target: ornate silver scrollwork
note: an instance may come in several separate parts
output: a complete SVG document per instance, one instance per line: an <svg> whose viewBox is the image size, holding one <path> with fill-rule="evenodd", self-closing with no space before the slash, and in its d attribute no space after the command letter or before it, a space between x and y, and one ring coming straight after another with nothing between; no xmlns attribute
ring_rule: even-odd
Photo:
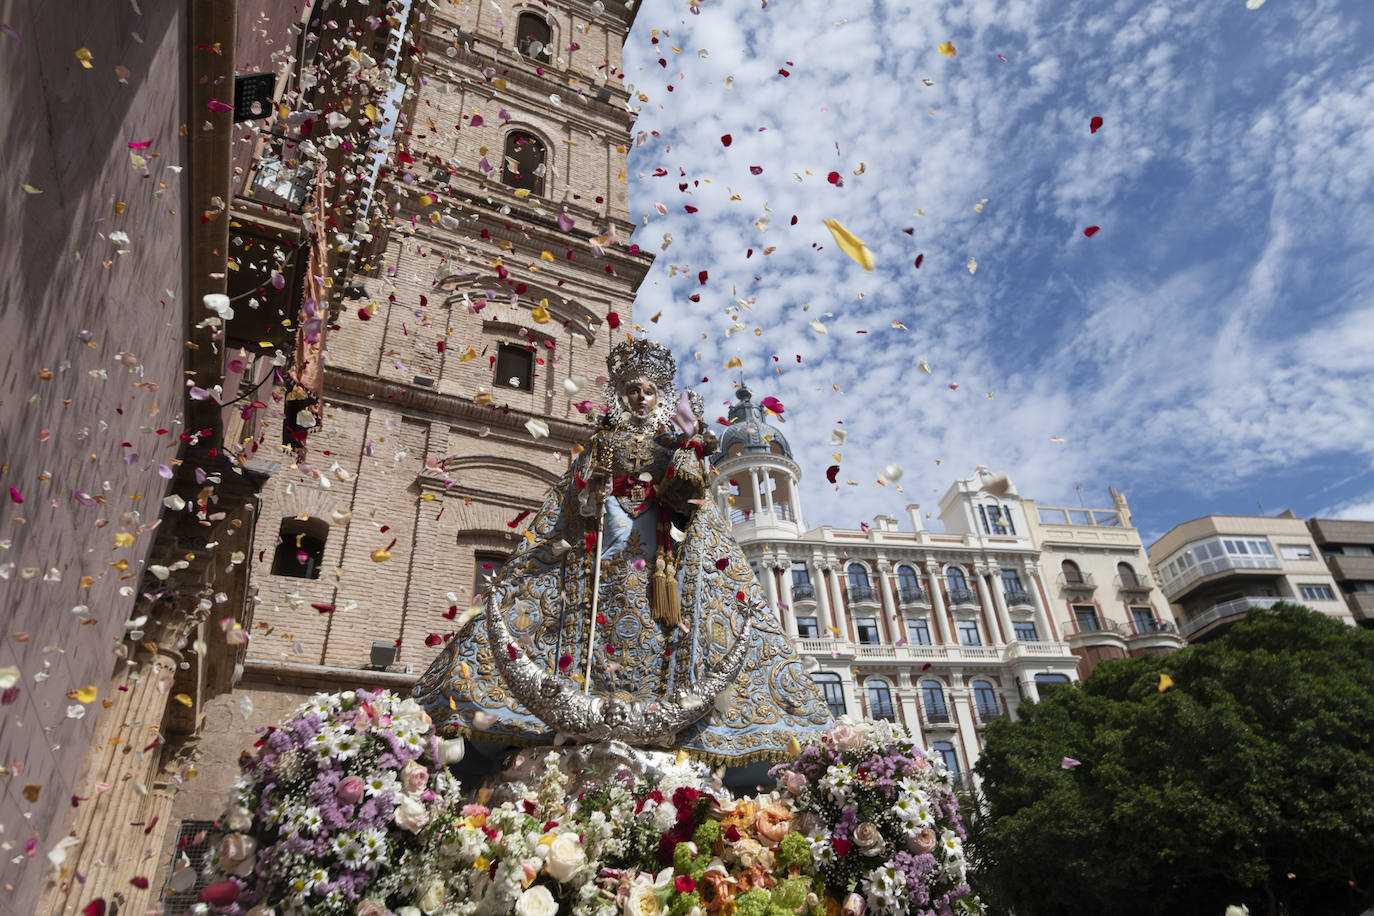
<svg viewBox="0 0 1374 916"><path fill-rule="evenodd" d="M512 694L529 711L559 733L580 742L617 740L636 747L670 747L679 733L706 714L720 694L734 681L743 667L753 623L747 617L740 638L708 672L693 685L678 688L671 697L648 702L626 702L613 698L582 693L571 679L550 675L517 644L497 607L495 591L488 599L485 611L487 637L495 665Z"/></svg>

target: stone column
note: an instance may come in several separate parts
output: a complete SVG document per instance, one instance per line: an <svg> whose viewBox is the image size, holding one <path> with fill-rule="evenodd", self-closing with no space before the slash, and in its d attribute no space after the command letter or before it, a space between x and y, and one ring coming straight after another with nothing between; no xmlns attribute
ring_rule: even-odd
<svg viewBox="0 0 1374 916"><path fill-rule="evenodd" d="M834 625L840 632L837 638L843 641L850 641L850 636L847 624L848 618L848 611L837 591L831 591L831 583L834 578L834 574L838 572L838 567L827 563L822 569L822 583L828 597L830 598L835 620Z"/></svg>
<svg viewBox="0 0 1374 916"><path fill-rule="evenodd" d="M809 564L813 575L813 587L821 616L822 638L838 638L837 634L832 634L825 628L834 627L838 629L830 601L824 573L825 566L820 562L813 561Z"/></svg>
<svg viewBox="0 0 1374 916"><path fill-rule="evenodd" d="M969 691L967 687L951 685L949 692L951 711L958 726L958 741L962 748L961 773L966 782L971 776L972 762L976 760L978 753L976 734L976 722L969 703Z"/></svg>
<svg viewBox="0 0 1374 916"><path fill-rule="evenodd" d="M795 641L799 636L793 599L791 570L789 561L779 560L778 565L781 581L782 603L788 606L782 610L783 622L788 636Z"/></svg>
<svg viewBox="0 0 1374 916"><path fill-rule="evenodd" d="M763 502L766 507L769 514L773 515L774 503L772 491L772 478L770 473L766 471L762 475L761 480L763 491Z"/></svg>
<svg viewBox="0 0 1374 916"><path fill-rule="evenodd" d="M921 727L921 718L919 710L919 686L902 690L896 690L896 702L901 706L905 725L911 730L913 739L918 746L923 748L929 745ZM915 682L919 685L919 677L915 677Z"/></svg>
<svg viewBox="0 0 1374 916"><path fill-rule="evenodd" d="M933 560L926 563L929 590L928 592L941 644L947 646L952 643L948 618L940 581L939 564Z"/></svg>
<svg viewBox="0 0 1374 916"><path fill-rule="evenodd" d="M1028 565L1024 568L1030 584L1030 593L1033 605L1037 629L1041 639L1054 642L1057 638L1042 598L1040 572L1035 568Z"/></svg>
<svg viewBox="0 0 1374 916"><path fill-rule="evenodd" d="M884 629L888 635L888 644L894 644L905 634L902 632L894 632L894 618L900 619L900 614L897 609L890 581L891 564L886 560L879 560L875 563L879 584L879 590L884 611Z"/></svg>
<svg viewBox="0 0 1374 916"><path fill-rule="evenodd" d="M1014 632L1004 594L1001 587L1000 574L1001 570L996 564L992 564L990 568L991 584L998 621L1002 630L1004 640L1007 644L1014 640Z"/></svg>
<svg viewBox="0 0 1374 916"><path fill-rule="evenodd" d="M792 511L794 520L800 528L803 524L800 504L798 498L795 484L790 474L785 477L788 503Z"/></svg>
<svg viewBox="0 0 1374 916"><path fill-rule="evenodd" d="M765 594L770 608L776 613L778 612L777 599L777 594L773 564L771 560L763 560L760 564L760 571Z"/></svg>
<svg viewBox="0 0 1374 916"><path fill-rule="evenodd" d="M758 469L750 468L749 473L752 488L751 493L751 505L753 513L756 516L762 512L763 508L760 493L761 488Z"/></svg>
<svg viewBox="0 0 1374 916"><path fill-rule="evenodd" d="M988 628L990 644L997 645L1000 641L997 624L994 618L993 603L989 593L985 568L977 566L973 569L983 617Z"/></svg>

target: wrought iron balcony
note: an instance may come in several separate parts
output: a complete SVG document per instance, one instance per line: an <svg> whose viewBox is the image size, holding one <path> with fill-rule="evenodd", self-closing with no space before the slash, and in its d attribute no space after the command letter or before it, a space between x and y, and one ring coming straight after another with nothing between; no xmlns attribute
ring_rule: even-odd
<svg viewBox="0 0 1374 916"><path fill-rule="evenodd" d="M952 724L951 716L948 710L936 710L924 709L924 720L927 725L947 725Z"/></svg>
<svg viewBox="0 0 1374 916"><path fill-rule="evenodd" d="M1061 588L1068 591L1087 592L1095 590L1096 586L1095 580L1090 572L1065 573L1061 572L1057 578L1057 582Z"/></svg>
<svg viewBox="0 0 1374 916"><path fill-rule="evenodd" d="M1023 588L1018 588L1014 589L1004 589L1004 595L1007 603L1012 606L1021 605L1028 605L1032 604L1030 593Z"/></svg>
<svg viewBox="0 0 1374 916"><path fill-rule="evenodd" d="M897 717L894 706L890 701L885 703L874 703L870 705L869 714L869 718L877 720L885 720L891 722L897 722Z"/></svg>
<svg viewBox="0 0 1374 916"><path fill-rule="evenodd" d="M876 593L874 589L871 585L849 583L848 588L848 594L850 602L865 601L876 601Z"/></svg>
<svg viewBox="0 0 1374 916"><path fill-rule="evenodd" d="M898 602L902 605L925 605L929 603L926 593L920 586L900 586L897 592L897 596Z"/></svg>
<svg viewBox="0 0 1374 916"><path fill-rule="evenodd" d="M1109 633L1121 636L1125 635L1124 629L1119 622L1093 617L1081 617L1071 620L1066 620L1062 622L1063 631L1070 634Z"/></svg>
<svg viewBox="0 0 1374 916"><path fill-rule="evenodd" d="M955 605L976 603L974 597L973 592L967 588L951 587L948 591L950 604Z"/></svg>
<svg viewBox="0 0 1374 916"><path fill-rule="evenodd" d="M1178 629L1175 623L1171 621L1166 621L1152 618L1148 621L1136 621L1136 628L1140 634L1159 633L1164 633L1177 634Z"/></svg>
<svg viewBox="0 0 1374 916"><path fill-rule="evenodd" d="M1119 573L1115 578L1115 585L1117 589L1124 592L1145 593L1151 590L1154 584L1151 578L1132 574L1124 576Z"/></svg>
<svg viewBox="0 0 1374 916"><path fill-rule="evenodd" d="M792 595L794 600L815 599L815 591L814 586L810 583L794 583L792 586Z"/></svg>

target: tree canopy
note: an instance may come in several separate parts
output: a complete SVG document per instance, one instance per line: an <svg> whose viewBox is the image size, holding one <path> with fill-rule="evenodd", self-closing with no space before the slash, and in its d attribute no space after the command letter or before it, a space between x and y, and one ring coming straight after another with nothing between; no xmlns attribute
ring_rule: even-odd
<svg viewBox="0 0 1374 916"><path fill-rule="evenodd" d="M1374 632L1358 630L1304 607L1280 604L1269 610L1253 609L1222 638L1166 656L1147 656L1101 663L1082 684L1054 690L1037 703L1022 703L1017 720L991 722L978 765L986 806L971 839L978 849L979 888L995 906L1014 908L1018 916L1049 914L1222 914L1228 905L1245 903L1253 914L1357 913L1374 904Z"/></svg>

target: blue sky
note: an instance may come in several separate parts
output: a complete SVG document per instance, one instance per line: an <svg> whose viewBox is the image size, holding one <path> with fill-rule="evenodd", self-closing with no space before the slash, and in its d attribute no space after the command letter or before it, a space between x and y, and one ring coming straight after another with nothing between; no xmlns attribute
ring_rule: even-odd
<svg viewBox="0 0 1374 916"><path fill-rule="evenodd" d="M1107 486L1126 492L1147 542L1181 520L1214 512L1374 515L1374 56L1374 3L1231 0L1009 0L829 3L801 0L702 5L695 15L683 0L645 0L626 50L626 76L645 97L629 172L636 241L659 257L635 304L636 319L677 351L684 379L697 383L718 415L742 371L757 396L774 395L786 405L784 430L800 460L808 522L850 526L913 501L934 512L939 493L981 463L1009 473L1023 495L1056 504L1108 505ZM832 217L865 242L877 261L871 274L841 252L822 223ZM837 428L846 430L838 487L825 483ZM902 464L901 494L877 475L891 461Z"/></svg>

